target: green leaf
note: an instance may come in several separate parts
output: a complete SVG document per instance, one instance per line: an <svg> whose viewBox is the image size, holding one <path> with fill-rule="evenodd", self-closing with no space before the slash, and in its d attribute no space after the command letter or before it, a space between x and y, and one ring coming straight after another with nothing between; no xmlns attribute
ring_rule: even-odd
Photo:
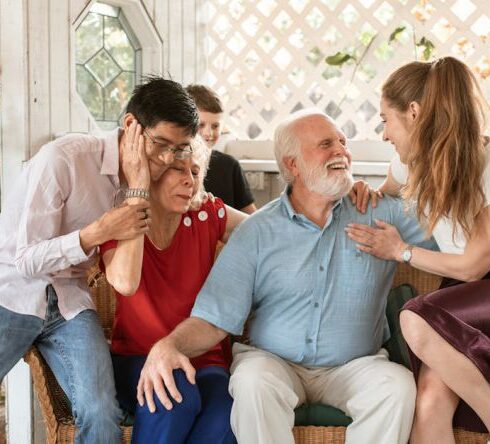
<svg viewBox="0 0 490 444"><path fill-rule="evenodd" d="M390 34L388 42L391 43L398 37L398 35L405 31L406 27L407 26L402 26L397 28Z"/></svg>
<svg viewBox="0 0 490 444"><path fill-rule="evenodd" d="M435 46L433 42L425 37L422 37L416 45L418 47L423 47L423 56L424 60L429 60L433 53L435 49Z"/></svg>
<svg viewBox="0 0 490 444"><path fill-rule="evenodd" d="M432 49L426 46L423 52L423 56L425 61L429 60L432 54Z"/></svg>
<svg viewBox="0 0 490 444"><path fill-rule="evenodd" d="M347 53L341 52L337 52L335 55L329 56L325 59L326 63L333 66L340 66L350 60L355 60L357 59L353 56Z"/></svg>

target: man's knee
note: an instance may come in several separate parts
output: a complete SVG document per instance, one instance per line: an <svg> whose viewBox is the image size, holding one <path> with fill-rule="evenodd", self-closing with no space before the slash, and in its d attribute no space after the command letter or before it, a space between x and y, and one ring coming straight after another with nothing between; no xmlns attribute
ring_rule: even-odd
<svg viewBox="0 0 490 444"><path fill-rule="evenodd" d="M234 371L230 378L230 393L235 400L242 397L254 398L260 395L266 395L273 390L273 382L275 378L271 372L263 369L258 366L249 365L248 363L242 365Z"/></svg>
<svg viewBox="0 0 490 444"><path fill-rule="evenodd" d="M389 363L384 370L380 373L379 377L375 383L375 389L381 398L385 398L390 405L396 405L398 409L399 407L413 411L415 404L416 395L417 391L415 382L412 373L403 366L393 363Z"/></svg>

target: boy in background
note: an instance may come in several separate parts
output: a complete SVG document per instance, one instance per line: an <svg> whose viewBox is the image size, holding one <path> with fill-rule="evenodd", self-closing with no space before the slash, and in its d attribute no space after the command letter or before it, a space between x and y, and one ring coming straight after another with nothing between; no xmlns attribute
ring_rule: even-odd
<svg viewBox="0 0 490 444"><path fill-rule="evenodd" d="M238 161L228 154L213 149L210 161L209 168L204 183L205 189L223 200L225 204L249 214L253 213L256 209L253 197L248 182ZM203 85L193 84L187 86L186 90L195 101L199 114L199 133L211 149L215 146L220 136L223 112L221 100L213 90Z"/></svg>

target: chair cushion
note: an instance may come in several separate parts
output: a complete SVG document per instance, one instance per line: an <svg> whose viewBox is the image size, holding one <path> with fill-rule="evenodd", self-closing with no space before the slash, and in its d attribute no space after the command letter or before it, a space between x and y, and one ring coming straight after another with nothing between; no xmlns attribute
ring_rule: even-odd
<svg viewBox="0 0 490 444"><path fill-rule="evenodd" d="M352 422L351 418L347 416L340 410L334 407L320 404L311 404L307 405L302 405L295 410L295 426L347 426Z"/></svg>
<svg viewBox="0 0 490 444"><path fill-rule="evenodd" d="M407 284L404 284L392 289L388 296L386 314L391 334L390 339L383 345L387 350L389 352L390 360L405 366L410 369L410 364L406 344L401 331L399 319L399 313L401 309L408 300L416 296L416 293L412 286Z"/></svg>

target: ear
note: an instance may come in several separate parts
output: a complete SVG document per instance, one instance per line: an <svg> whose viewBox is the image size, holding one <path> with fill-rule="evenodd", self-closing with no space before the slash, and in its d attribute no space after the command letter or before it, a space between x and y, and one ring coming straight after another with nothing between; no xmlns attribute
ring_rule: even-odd
<svg viewBox="0 0 490 444"><path fill-rule="evenodd" d="M136 119L134 115L131 113L126 113L123 119L123 129L127 129Z"/></svg>
<svg viewBox="0 0 490 444"><path fill-rule="evenodd" d="M416 101L412 101L409 105L409 115L413 121L416 120L416 119L420 113L420 106Z"/></svg>
<svg viewBox="0 0 490 444"><path fill-rule="evenodd" d="M288 171L295 177L299 174L299 170L297 166L297 157L290 156L287 156L283 157L283 163Z"/></svg>

